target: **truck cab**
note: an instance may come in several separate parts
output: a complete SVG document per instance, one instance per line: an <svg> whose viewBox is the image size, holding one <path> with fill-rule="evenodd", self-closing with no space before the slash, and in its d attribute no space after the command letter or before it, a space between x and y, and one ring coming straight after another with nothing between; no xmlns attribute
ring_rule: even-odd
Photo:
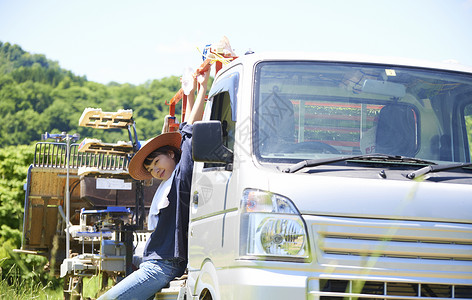
<svg viewBox="0 0 472 300"><path fill-rule="evenodd" d="M472 298L472 68L457 65L353 56L266 53L246 55L235 60L218 72L209 94L203 120L194 125L193 152L195 162L190 208L188 277L186 291L188 299L313 299L372 298L381 299Z"/></svg>

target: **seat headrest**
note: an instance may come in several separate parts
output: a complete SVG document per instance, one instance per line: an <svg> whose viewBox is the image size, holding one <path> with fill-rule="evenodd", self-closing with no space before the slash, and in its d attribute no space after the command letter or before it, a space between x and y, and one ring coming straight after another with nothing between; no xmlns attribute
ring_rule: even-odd
<svg viewBox="0 0 472 300"><path fill-rule="evenodd" d="M417 123L417 115L412 107L406 105L394 104L383 106L379 114L376 135L376 147L375 152L384 154L406 156L414 156L417 151L418 146Z"/></svg>

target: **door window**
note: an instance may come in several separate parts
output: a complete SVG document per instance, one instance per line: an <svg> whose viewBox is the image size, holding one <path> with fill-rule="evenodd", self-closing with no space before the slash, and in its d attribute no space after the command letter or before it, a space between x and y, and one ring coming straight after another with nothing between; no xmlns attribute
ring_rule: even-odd
<svg viewBox="0 0 472 300"><path fill-rule="evenodd" d="M469 105L466 105L464 110L465 126L467 134L469 154L469 160L472 156L472 104L467 104Z"/></svg>

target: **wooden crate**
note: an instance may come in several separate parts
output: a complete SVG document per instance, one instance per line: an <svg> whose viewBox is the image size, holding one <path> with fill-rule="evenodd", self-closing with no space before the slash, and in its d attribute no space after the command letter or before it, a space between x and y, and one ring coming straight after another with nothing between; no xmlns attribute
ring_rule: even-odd
<svg viewBox="0 0 472 300"><path fill-rule="evenodd" d="M32 168L30 182L28 197L25 209L24 240L22 249L47 253L53 248L53 239L55 234L60 232L63 228L60 223L62 218L59 213L59 205L64 208L66 176L66 169ZM71 209L71 221L78 224L79 218L76 212L77 208L87 206L80 198L80 187L78 186L72 190L70 195ZM79 179L76 174L77 170L71 170L69 183L71 187L80 184Z"/></svg>

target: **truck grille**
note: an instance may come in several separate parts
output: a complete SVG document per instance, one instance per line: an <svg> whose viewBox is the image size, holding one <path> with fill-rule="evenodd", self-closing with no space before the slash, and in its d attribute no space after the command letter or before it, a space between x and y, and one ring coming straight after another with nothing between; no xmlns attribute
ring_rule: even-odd
<svg viewBox="0 0 472 300"><path fill-rule="evenodd" d="M432 298L437 299L472 299L472 285L423 284L419 283L405 282L391 282L369 281L337 280L322 279L319 282L319 288L320 292L316 293L321 300L362 299L428 299Z"/></svg>
<svg viewBox="0 0 472 300"><path fill-rule="evenodd" d="M404 272L437 272L455 274L463 278L472 279L472 224L467 224L371 219L342 218L315 216L310 216L305 219L311 225L315 249L315 253L318 263L328 265L332 267L360 267L374 271L381 269L386 271L381 274Z"/></svg>
<svg viewBox="0 0 472 300"><path fill-rule="evenodd" d="M325 235L324 240L323 251L328 254L343 255L369 256L378 257L404 258L438 260L472 261L472 243L463 241L447 242L439 240L433 241L418 239L403 239L375 237L351 237L332 235Z"/></svg>

